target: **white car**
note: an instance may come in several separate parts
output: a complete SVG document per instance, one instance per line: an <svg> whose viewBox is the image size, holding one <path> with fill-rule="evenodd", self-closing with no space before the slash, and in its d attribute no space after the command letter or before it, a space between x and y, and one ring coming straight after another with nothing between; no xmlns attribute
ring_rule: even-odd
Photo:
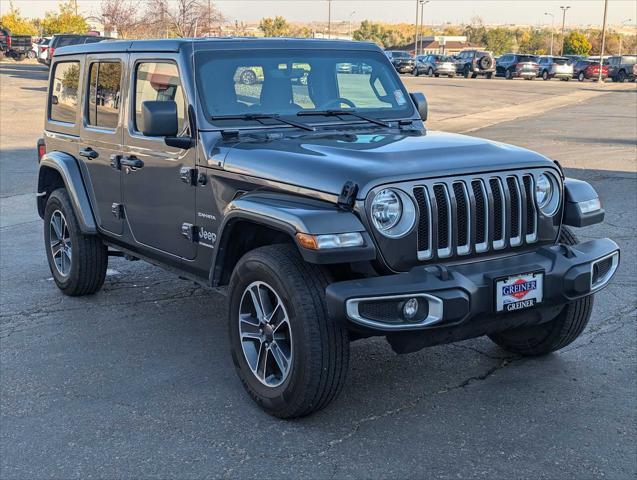
<svg viewBox="0 0 637 480"><path fill-rule="evenodd" d="M42 39L37 43L33 45L36 53L34 57L29 56L29 58L36 58L39 63L45 64L48 57L49 51L48 47L52 37L46 37Z"/></svg>

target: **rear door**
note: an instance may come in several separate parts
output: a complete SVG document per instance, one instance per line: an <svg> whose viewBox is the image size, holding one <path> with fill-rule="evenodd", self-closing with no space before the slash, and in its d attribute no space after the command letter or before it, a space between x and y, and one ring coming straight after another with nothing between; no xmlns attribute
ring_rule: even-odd
<svg viewBox="0 0 637 480"><path fill-rule="evenodd" d="M80 136L80 148L79 153L84 175L90 184L88 190L96 215L98 224L102 230L118 235L122 234L123 228L121 180L117 162L123 151L123 124L121 111L125 77L126 54L109 54L109 56L87 56L84 80L83 120Z"/></svg>
<svg viewBox="0 0 637 480"><path fill-rule="evenodd" d="M142 101L176 101L179 118L179 129L182 134L188 133L186 98L178 66L171 54L159 54L151 56L141 54L131 54L131 64L128 124L124 134L124 158L139 163L140 167L122 166L123 193L127 220L135 241L139 245L186 259L193 259L196 254L196 244L181 233L183 224L195 225L195 198L196 188L183 180L181 173L181 168L194 169L196 161L196 149L184 150L167 146L163 137L145 137L140 130Z"/></svg>

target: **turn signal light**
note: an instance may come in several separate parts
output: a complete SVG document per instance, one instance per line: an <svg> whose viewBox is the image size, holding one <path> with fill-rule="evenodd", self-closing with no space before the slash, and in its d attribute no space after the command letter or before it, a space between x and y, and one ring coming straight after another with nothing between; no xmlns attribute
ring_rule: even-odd
<svg viewBox="0 0 637 480"><path fill-rule="evenodd" d="M354 232L350 233L313 235L304 233L297 233L296 236L297 240L302 247L313 250L353 247L364 246L364 241L360 232Z"/></svg>

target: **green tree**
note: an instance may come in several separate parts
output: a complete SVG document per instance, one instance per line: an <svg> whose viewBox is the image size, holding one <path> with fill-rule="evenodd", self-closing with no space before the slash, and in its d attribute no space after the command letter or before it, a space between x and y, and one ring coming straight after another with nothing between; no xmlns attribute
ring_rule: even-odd
<svg viewBox="0 0 637 480"><path fill-rule="evenodd" d="M37 35L38 31L33 22L21 17L19 9L15 8L12 1L10 4L9 12L4 15L0 16L0 25L5 28L8 28L14 35Z"/></svg>
<svg viewBox="0 0 637 480"><path fill-rule="evenodd" d="M588 55L591 50L592 46L585 35L579 32L573 31L565 36L564 43L564 54L583 55Z"/></svg>
<svg viewBox="0 0 637 480"><path fill-rule="evenodd" d="M281 37L290 36L291 32L291 28L287 21L283 16L277 16L273 18L268 17L261 20L258 28L262 31L265 37Z"/></svg>
<svg viewBox="0 0 637 480"><path fill-rule="evenodd" d="M379 23L374 23L364 19L361 23L358 29L354 31L352 35L354 40L363 41L368 41L373 42L384 47L384 42L386 35L386 29Z"/></svg>
<svg viewBox="0 0 637 480"><path fill-rule="evenodd" d="M511 52L515 38L513 32L504 28L499 27L487 30L484 39L484 46L487 50L491 51L496 55L500 55L504 53Z"/></svg>
<svg viewBox="0 0 637 480"><path fill-rule="evenodd" d="M75 3L71 0L67 0L59 3L57 12L47 12L41 23L44 35L49 35L61 33L71 33L82 34L87 32L89 27L84 17L75 14Z"/></svg>

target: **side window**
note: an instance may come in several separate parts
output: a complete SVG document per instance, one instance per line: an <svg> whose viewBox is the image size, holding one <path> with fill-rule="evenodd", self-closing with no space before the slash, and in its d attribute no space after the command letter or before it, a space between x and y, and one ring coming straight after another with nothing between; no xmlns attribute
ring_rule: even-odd
<svg viewBox="0 0 637 480"><path fill-rule="evenodd" d="M89 83L87 109L87 121L88 125L112 129L117 129L121 99L121 81L122 67L120 62L95 62L90 65L89 76Z"/></svg>
<svg viewBox="0 0 637 480"><path fill-rule="evenodd" d="M50 120L74 124L76 120L76 115L78 107L79 76L80 70L80 64L76 61L71 62L57 62L52 76L53 80L49 94L49 116Z"/></svg>
<svg viewBox="0 0 637 480"><path fill-rule="evenodd" d="M134 130L138 131L141 124L141 109L143 101L175 101L177 105L178 119L178 127L179 131L183 131L185 120L185 113L186 109L184 92L180 82L178 69L174 63L158 62L146 62L137 64L135 79L135 121Z"/></svg>

